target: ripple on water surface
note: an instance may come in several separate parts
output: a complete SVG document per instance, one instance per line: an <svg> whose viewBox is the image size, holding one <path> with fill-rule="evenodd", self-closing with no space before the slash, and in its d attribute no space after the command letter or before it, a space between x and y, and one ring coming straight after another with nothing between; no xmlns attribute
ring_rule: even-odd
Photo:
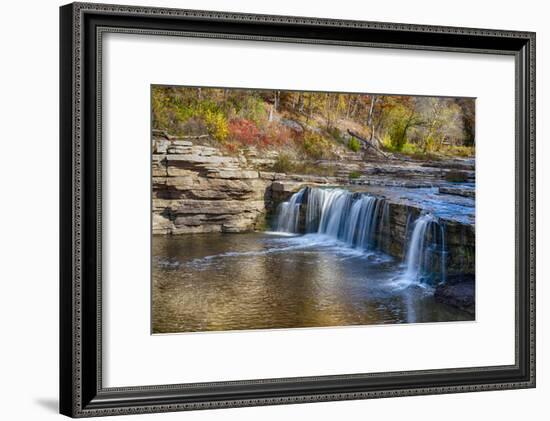
<svg viewBox="0 0 550 421"><path fill-rule="evenodd" d="M204 234L181 236L153 236L153 333L335 326L472 320L472 316L434 301L431 290L401 283L403 271L402 262L384 254L353 249L334 239L315 234L298 236L269 233L245 234Z"/></svg>

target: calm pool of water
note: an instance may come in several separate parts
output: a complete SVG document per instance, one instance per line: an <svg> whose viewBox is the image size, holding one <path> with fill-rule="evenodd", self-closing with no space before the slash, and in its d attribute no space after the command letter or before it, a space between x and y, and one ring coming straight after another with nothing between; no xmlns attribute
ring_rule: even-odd
<svg viewBox="0 0 550 421"><path fill-rule="evenodd" d="M351 249L336 241L316 234L297 236L284 236L267 233L245 234L203 234L180 236L153 236L152 331L158 333L335 326L474 320L473 316L449 306L435 302L431 289L411 284L402 278L403 268L401 262L380 253L366 253Z"/></svg>

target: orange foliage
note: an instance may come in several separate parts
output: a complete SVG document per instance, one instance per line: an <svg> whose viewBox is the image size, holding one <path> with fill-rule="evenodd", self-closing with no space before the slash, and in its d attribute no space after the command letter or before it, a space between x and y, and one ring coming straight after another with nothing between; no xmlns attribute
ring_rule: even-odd
<svg viewBox="0 0 550 421"><path fill-rule="evenodd" d="M229 135L229 139L242 144L248 145L252 145L257 143L260 139L261 134L258 128L254 122L246 119L232 119L229 123L228 127Z"/></svg>

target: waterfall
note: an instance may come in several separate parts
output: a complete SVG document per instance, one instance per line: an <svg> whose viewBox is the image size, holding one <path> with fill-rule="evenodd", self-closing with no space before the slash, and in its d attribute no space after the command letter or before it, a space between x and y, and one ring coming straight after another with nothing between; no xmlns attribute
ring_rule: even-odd
<svg viewBox="0 0 550 421"><path fill-rule="evenodd" d="M281 203L278 208L278 212L276 231L291 233L297 233L299 229L300 210L306 189L302 189L297 193L293 194L288 202Z"/></svg>
<svg viewBox="0 0 550 421"><path fill-rule="evenodd" d="M342 241L353 247L369 250L378 249L388 240L389 228L389 205L384 199L360 193L354 193L341 189L304 188L279 206L276 231L297 233L302 231L299 223L301 211L305 217L305 232L322 234ZM305 209L300 208L305 197Z"/></svg>
<svg viewBox="0 0 550 421"><path fill-rule="evenodd" d="M384 199L364 193L355 193L339 188L324 189L307 187L292 195L288 201L279 205L276 227L276 231L292 233L316 233L337 239L352 247L364 250L381 250L388 251L390 244L390 203ZM445 282L447 254L444 224L436 217L429 213L421 214L417 219L413 217L414 212L409 212L406 222L404 244L404 263L406 268L404 278L415 283L432 284L436 282Z"/></svg>
<svg viewBox="0 0 550 421"><path fill-rule="evenodd" d="M378 243L381 248L388 251L390 244L390 237L391 233L390 220L390 214L389 203L388 201L384 201L381 219L380 222L381 225L378 234Z"/></svg>
<svg viewBox="0 0 550 421"><path fill-rule="evenodd" d="M440 282L445 282L446 272L446 258L445 231L444 227L434 215L427 213L417 218L413 224L411 237L407 247L406 260L406 270L405 277L410 280L422 283L433 283L436 279Z"/></svg>

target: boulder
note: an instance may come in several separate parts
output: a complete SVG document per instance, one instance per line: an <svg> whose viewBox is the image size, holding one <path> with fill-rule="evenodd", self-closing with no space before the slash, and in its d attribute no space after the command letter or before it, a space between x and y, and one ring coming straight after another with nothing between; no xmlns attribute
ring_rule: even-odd
<svg viewBox="0 0 550 421"><path fill-rule="evenodd" d="M437 286L434 295L435 300L438 302L453 306L471 314L475 314L475 282L472 278L451 283L448 282Z"/></svg>
<svg viewBox="0 0 550 421"><path fill-rule="evenodd" d="M273 166L276 162L276 159L266 158L252 158L248 160L249 163L255 167L260 168L269 168Z"/></svg>

